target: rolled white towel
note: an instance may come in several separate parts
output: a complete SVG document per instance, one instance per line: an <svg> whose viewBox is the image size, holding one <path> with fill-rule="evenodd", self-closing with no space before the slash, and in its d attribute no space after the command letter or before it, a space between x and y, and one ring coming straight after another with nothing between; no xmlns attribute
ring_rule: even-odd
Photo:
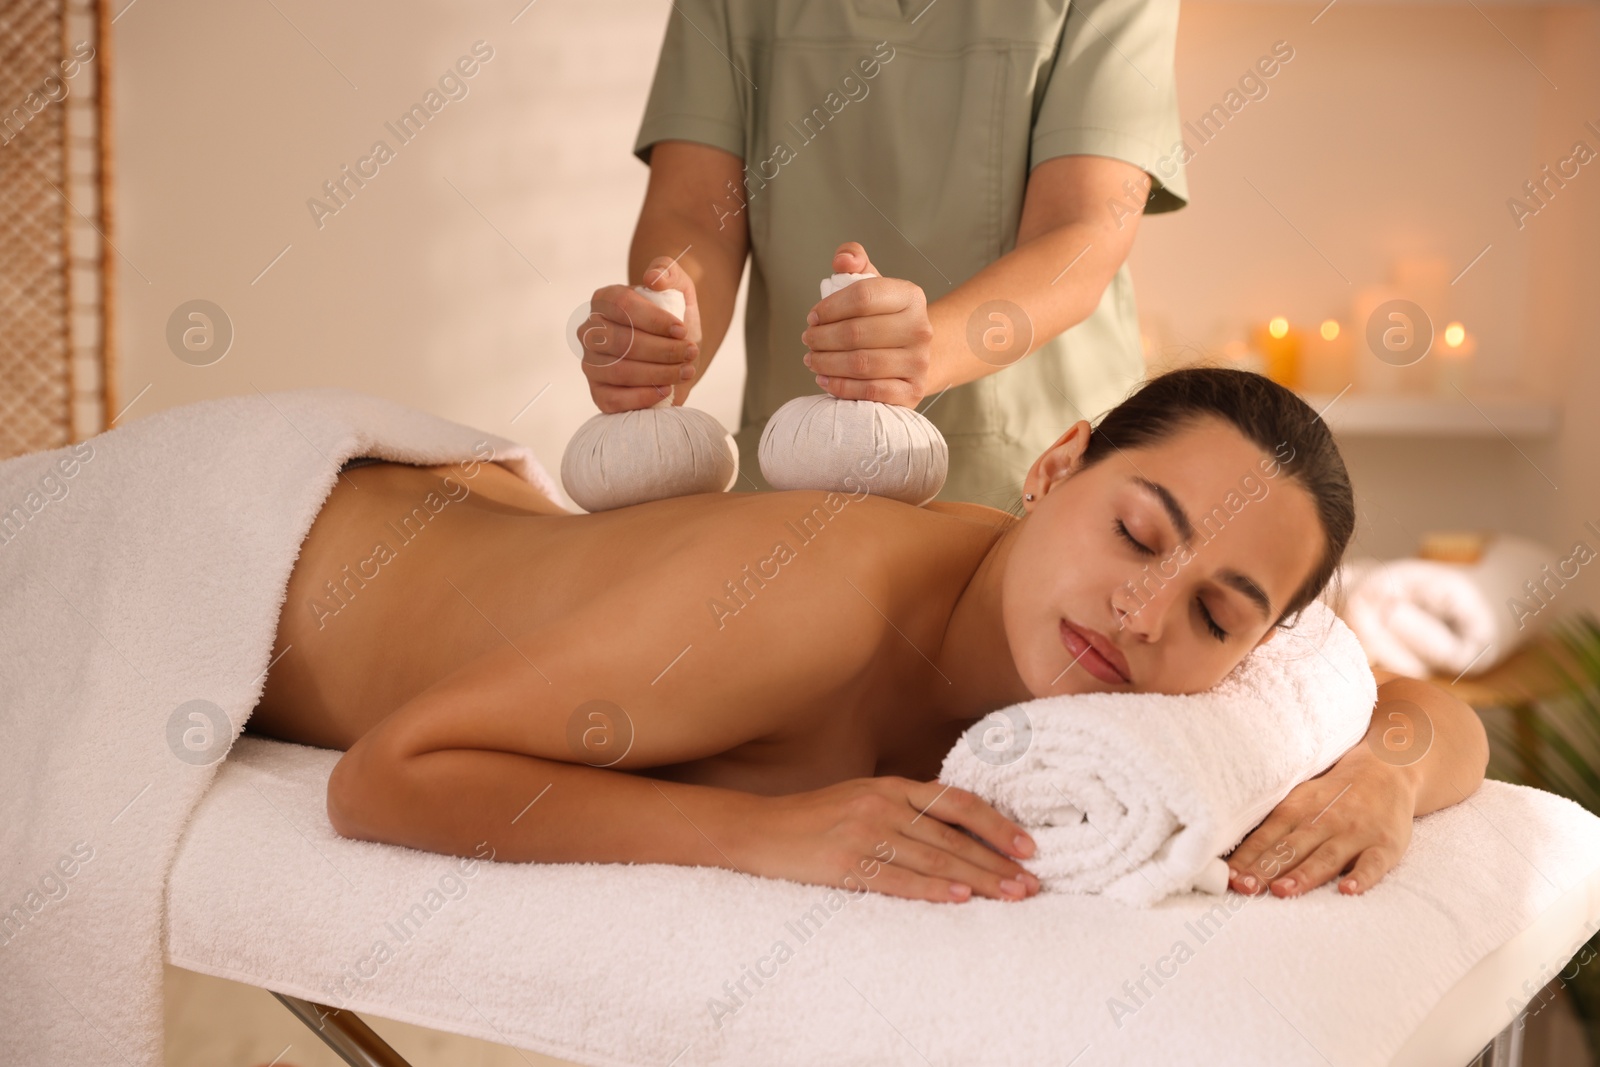
<svg viewBox="0 0 1600 1067"><path fill-rule="evenodd" d="M1357 562L1347 565L1341 576L1347 587L1342 615L1359 638L1375 666L1410 676L1481 674L1504 660L1548 621L1549 612L1527 610L1526 582L1543 579L1543 568L1556 563L1558 554L1546 546L1513 535L1496 535L1475 563L1457 563L1408 558L1385 563Z"/></svg>
<svg viewBox="0 0 1600 1067"><path fill-rule="evenodd" d="M1039 849L1024 865L1052 892L1102 893L1134 906L1145 906L1189 889L1220 893L1226 886L1225 856L1297 784L1325 770L1365 735L1376 699L1376 685L1359 642L1326 604L1313 601L1293 629L1275 635L1211 690L1191 695L1096 693L1043 698L995 711L968 730L945 757L939 780L976 793L1028 829Z"/></svg>

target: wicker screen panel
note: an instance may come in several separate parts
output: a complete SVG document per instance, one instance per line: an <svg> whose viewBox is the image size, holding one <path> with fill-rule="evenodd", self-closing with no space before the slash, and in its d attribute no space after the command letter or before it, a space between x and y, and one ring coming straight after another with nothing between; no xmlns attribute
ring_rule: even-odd
<svg viewBox="0 0 1600 1067"><path fill-rule="evenodd" d="M104 53L101 14L93 0L0 0L0 457L63 445L101 431L109 418L107 318L110 279L106 259L108 215L105 202Z"/></svg>

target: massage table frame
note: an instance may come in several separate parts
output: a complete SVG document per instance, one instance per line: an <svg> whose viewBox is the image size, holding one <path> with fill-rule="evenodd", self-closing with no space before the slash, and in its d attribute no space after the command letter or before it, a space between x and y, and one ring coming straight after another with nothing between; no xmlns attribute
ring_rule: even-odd
<svg viewBox="0 0 1600 1067"><path fill-rule="evenodd" d="M319 1003L273 991L273 995L351 1067L412 1067L354 1012L334 1008Z"/></svg>
<svg viewBox="0 0 1600 1067"><path fill-rule="evenodd" d="M273 995L351 1067L412 1067L409 1063L352 1011L337 1009L315 1002L273 991ZM1526 1007L1511 1022L1464 1067L1521 1067Z"/></svg>

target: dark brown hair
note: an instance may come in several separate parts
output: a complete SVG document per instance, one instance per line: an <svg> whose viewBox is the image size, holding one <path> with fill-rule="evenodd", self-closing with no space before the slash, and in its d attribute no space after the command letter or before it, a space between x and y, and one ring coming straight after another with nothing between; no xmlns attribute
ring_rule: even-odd
<svg viewBox="0 0 1600 1067"><path fill-rule="evenodd" d="M1320 561L1286 606L1277 623L1303 609L1320 594L1336 572L1355 527L1355 504L1347 470L1330 430L1319 414L1289 389L1260 374L1222 367L1192 367L1167 372L1145 382L1095 425L1082 459L1085 469L1117 451L1158 443L1206 416L1220 418L1281 462L1281 469L1311 494L1325 538L1325 550Z"/></svg>

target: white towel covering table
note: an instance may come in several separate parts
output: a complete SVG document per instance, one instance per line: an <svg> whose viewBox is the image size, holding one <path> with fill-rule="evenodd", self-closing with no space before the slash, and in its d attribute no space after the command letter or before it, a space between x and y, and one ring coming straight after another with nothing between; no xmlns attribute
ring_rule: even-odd
<svg viewBox="0 0 1600 1067"><path fill-rule="evenodd" d="M338 838L327 821L324 787L338 754L239 736L269 668L277 613L297 550L346 459L363 455L423 464L497 462L552 492L555 486L526 447L381 400L330 389L222 398L132 421L75 448L0 462L0 508L10 504L1 555L0 848L8 873L0 946L0 1064L160 1064L160 960L282 992L542 1051L585 1064L1120 1063L1462 1063L1575 952L1596 924L1600 820L1549 795L1490 782L1464 803L1419 821L1405 861L1366 896L1347 899L1325 888L1298 900L1176 896L1139 911L1101 895L939 905L838 892L704 868L477 863Z"/></svg>
<svg viewBox="0 0 1600 1067"><path fill-rule="evenodd" d="M1550 793L1489 781L1465 802L1419 820L1405 860L1365 896L1343 897L1328 885L1296 900L1184 894L1142 910L1096 895L1042 895L1017 904L979 899L951 906L840 892L717 869L645 865L535 865L466 860L338 838L325 815L325 784L338 753L245 736L237 742L184 833L168 884L166 954L173 965L325 1003L597 1065L1111 1064L1464 1065L1600 927L1600 820Z"/></svg>

